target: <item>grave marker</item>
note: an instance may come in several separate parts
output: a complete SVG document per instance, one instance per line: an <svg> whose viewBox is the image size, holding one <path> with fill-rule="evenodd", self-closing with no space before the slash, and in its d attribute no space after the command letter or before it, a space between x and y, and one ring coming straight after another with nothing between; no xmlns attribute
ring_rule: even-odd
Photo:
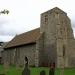
<svg viewBox="0 0 75 75"><path fill-rule="evenodd" d="M26 64L25 62L25 67L22 73L22 75L30 75L30 71L28 67L28 59L25 55L25 60Z"/></svg>

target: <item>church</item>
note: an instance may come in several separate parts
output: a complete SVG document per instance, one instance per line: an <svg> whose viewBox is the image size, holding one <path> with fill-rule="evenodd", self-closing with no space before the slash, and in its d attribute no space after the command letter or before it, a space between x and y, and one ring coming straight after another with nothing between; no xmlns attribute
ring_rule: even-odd
<svg viewBox="0 0 75 75"><path fill-rule="evenodd" d="M60 68L64 66L65 67L75 67L75 41L72 28L71 26L71 22L69 18L65 12L57 7L54 8L45 12L41 14L40 28L37 28L33 30L29 31L25 33L20 34L16 36L9 42L8 43L4 48L3 56L4 60L4 63L6 63L10 65L14 65L13 64L20 66L23 66L24 64L24 60L25 56L28 58L29 62L29 66L44 66L42 67L47 66L49 66L51 62L54 62L56 67Z"/></svg>

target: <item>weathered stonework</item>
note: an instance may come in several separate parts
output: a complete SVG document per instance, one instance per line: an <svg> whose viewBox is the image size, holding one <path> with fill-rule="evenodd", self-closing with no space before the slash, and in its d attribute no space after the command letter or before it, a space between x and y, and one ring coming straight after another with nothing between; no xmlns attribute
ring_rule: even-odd
<svg viewBox="0 0 75 75"><path fill-rule="evenodd" d="M41 15L41 25L40 32L44 32L44 36L45 34L44 39L44 49L46 52L44 53L48 52L47 57L49 54L50 53L51 53L49 58L48 63L50 60L50 59L54 62L56 62L56 66L59 67L64 67L62 66L67 67L71 67L73 65L74 67L73 63L74 65L75 63L72 62L75 61L75 59L74 61L75 57L74 53L75 53L74 49L72 45L74 41L73 31L71 27L70 19L68 18L67 14L58 8L57 7L53 9L42 14ZM70 61L70 65L69 63ZM51 52L50 51L51 49Z"/></svg>
<svg viewBox="0 0 75 75"><path fill-rule="evenodd" d="M71 23L69 18L65 12L60 9L56 7L48 11L41 14L41 19L40 32L39 36L36 37L39 37L35 40L34 41L32 37L33 42L35 41L34 45L33 43L32 45L30 41L30 44L26 44L21 46L11 47L13 48L7 48L4 52L4 62L9 64L24 65L24 57L27 56L29 61L29 65L36 66L50 66L51 61L52 62L55 62L55 66L59 68L68 67L75 67L75 42L73 34L73 31L71 27Z"/></svg>
<svg viewBox="0 0 75 75"><path fill-rule="evenodd" d="M12 64L19 66L24 66L24 60L25 56L27 56L29 60L29 64L30 66L34 66L35 65L35 61L34 58L35 60L35 55L36 45L34 44L29 45L20 47L16 47L8 50L6 50L4 54L5 54L4 59L5 57L4 62L6 63L7 61L9 65L14 65Z"/></svg>

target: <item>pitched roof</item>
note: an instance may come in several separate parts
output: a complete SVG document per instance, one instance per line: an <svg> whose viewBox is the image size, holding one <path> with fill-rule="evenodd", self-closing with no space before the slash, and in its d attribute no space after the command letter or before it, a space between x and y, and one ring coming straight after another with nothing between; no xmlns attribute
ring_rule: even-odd
<svg viewBox="0 0 75 75"><path fill-rule="evenodd" d="M28 32L15 36L4 48L8 48L16 46L24 45L32 43L35 43L38 38L39 38L40 34L40 28L39 28L32 30Z"/></svg>

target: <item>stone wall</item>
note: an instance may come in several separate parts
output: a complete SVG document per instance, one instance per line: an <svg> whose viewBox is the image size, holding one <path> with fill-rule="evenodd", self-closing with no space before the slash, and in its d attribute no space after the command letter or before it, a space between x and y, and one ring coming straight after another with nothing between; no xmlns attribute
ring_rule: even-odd
<svg viewBox="0 0 75 75"><path fill-rule="evenodd" d="M73 31L71 26L71 22L69 18L65 12L60 9L56 7L56 8L53 9L41 14L41 24L40 33L44 33L44 43L43 41L44 45L44 51L46 56L47 57L45 58L50 60L47 62L51 62L52 61L56 63L56 66L60 68L60 67L64 67L75 66L73 61L74 61L75 56L74 52L75 54L75 47L71 45L73 44L75 45L73 41L71 40L74 40Z"/></svg>
<svg viewBox="0 0 75 75"><path fill-rule="evenodd" d="M26 45L19 47L11 48L10 50L10 48L5 50L4 53L4 63L6 63L6 62L11 65L13 64L17 64L15 65L20 66L18 65L23 66L25 62L24 61L25 56L27 56L29 60L29 65L34 66L35 64L35 55L36 45L34 44L29 44L31 45Z"/></svg>
<svg viewBox="0 0 75 75"><path fill-rule="evenodd" d="M39 39L36 40L36 47L35 56L36 54L35 59L35 65L38 66L45 66L41 63L45 62L46 58L45 60L44 47L44 33L40 33L40 35Z"/></svg>
<svg viewBox="0 0 75 75"><path fill-rule="evenodd" d="M75 55L72 53L71 52L71 51L74 52L73 45L72 47L73 41L71 40L74 40L73 31L71 25L70 19L68 17L66 13L60 13L60 11L57 17L58 21L57 28L57 61L58 67L68 67L72 65L73 64L69 64L69 62L72 60L70 58L72 54ZM75 66L74 64L73 66ZM74 45L75 45L75 44L74 43Z"/></svg>
<svg viewBox="0 0 75 75"><path fill-rule="evenodd" d="M15 54L14 56L15 50L16 49L6 49L8 50L4 50L2 54L3 58L3 62L4 64L6 63L10 64L8 65L14 64Z"/></svg>
<svg viewBox="0 0 75 75"><path fill-rule="evenodd" d="M36 45L34 44L29 44L31 45L24 46L17 49L17 50L20 54L19 53L20 57L18 58L17 56L17 61L18 59L19 64L23 64L24 66L24 60L25 56L27 56L29 61L29 65L34 66L35 64L35 55ZM19 60L20 60L20 61L19 62Z"/></svg>
<svg viewBox="0 0 75 75"><path fill-rule="evenodd" d="M56 22L55 13L50 11L48 11L46 12L41 14L41 27L40 25L41 29L40 27L40 33L44 33L44 38L42 39L44 39L43 43L44 49L43 47L44 51L44 56L46 57L43 57L47 60L46 61L44 59L44 63L45 61L47 65L48 65L52 62L54 62L56 63L57 56L56 58L57 51L55 50L57 50L56 47Z"/></svg>
<svg viewBox="0 0 75 75"><path fill-rule="evenodd" d="M70 39L68 46L69 47L68 50L68 57L69 57L68 59L69 63L68 61L69 67L75 67L75 40L74 39Z"/></svg>

